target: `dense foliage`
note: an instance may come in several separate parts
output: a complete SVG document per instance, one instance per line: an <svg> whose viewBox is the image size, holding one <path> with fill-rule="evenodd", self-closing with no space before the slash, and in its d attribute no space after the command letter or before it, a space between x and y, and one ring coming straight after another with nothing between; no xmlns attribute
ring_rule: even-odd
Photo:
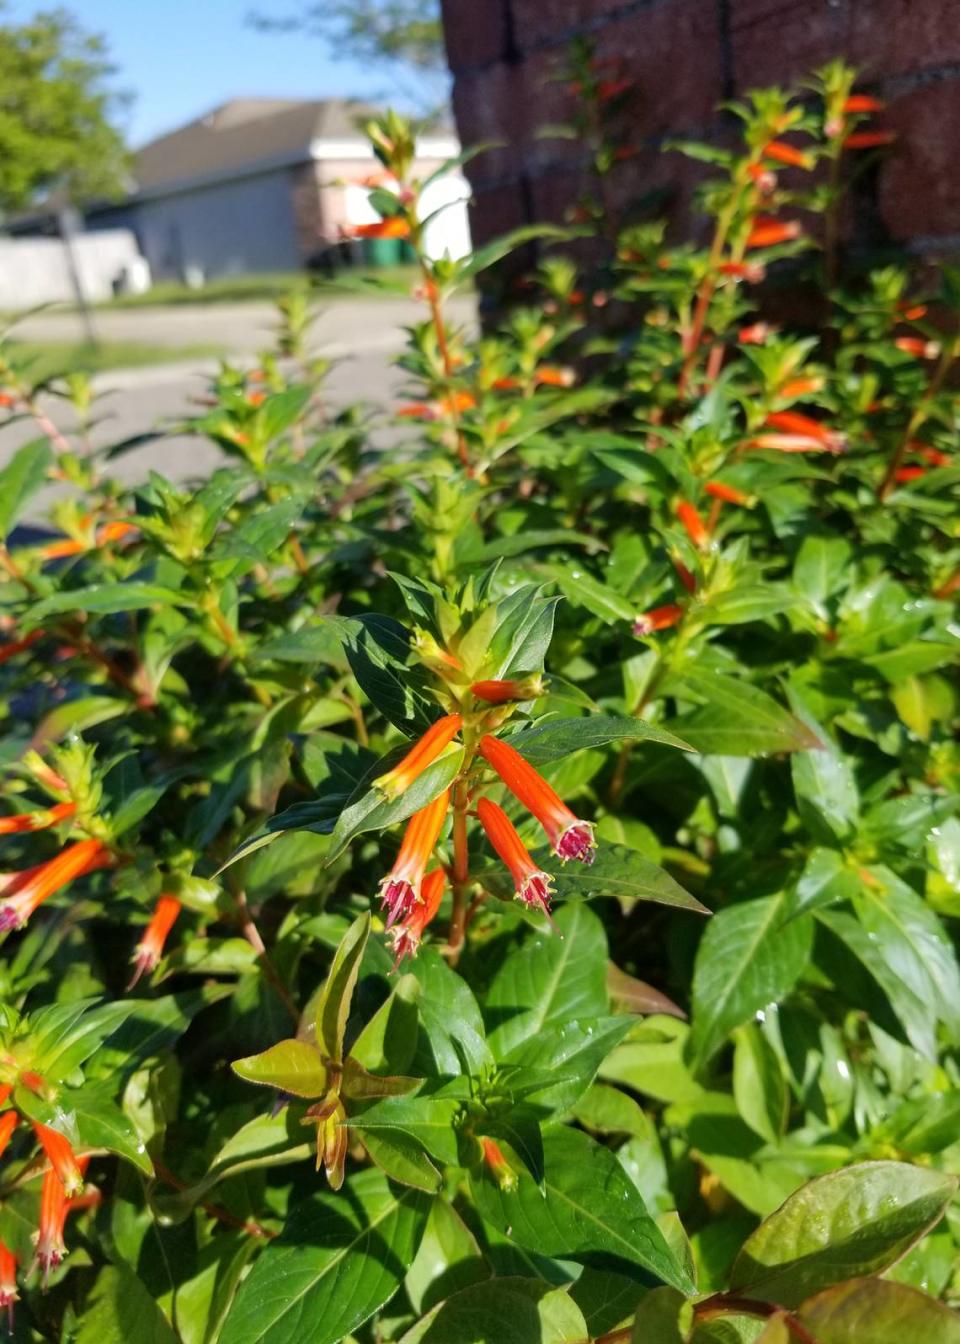
<svg viewBox="0 0 960 1344"><path fill-rule="evenodd" d="M960 1079L958 639L957 395L953 389L960 280L944 270L938 292L917 298L893 266L841 287L842 194L849 161L884 142L876 105L835 65L800 99L766 91L737 109L744 131L737 147L681 147L706 161L707 246L667 244L658 224L609 225L629 90L615 71L579 51L574 81L598 182L579 204L575 239L544 228L423 269L424 314L403 361L412 389L390 451L371 449L362 413L326 411L304 294L283 304L277 347L250 370L225 366L192 430L219 443L229 462L203 484L176 487L157 473L131 493L108 470L127 445L87 450L97 406L82 378L54 384L78 425L65 435L27 369L2 368L10 420L38 428L0 474L3 801L0 1290L21 1340L462 1344L956 1342ZM446 298L535 232L551 246L523 305L479 339L448 324ZM390 179L371 194L383 222L364 231L421 242L410 127L390 116L369 129ZM811 329L771 325L759 308L767 274L820 295ZM71 487L52 510L57 537L11 530L49 478Z"/></svg>

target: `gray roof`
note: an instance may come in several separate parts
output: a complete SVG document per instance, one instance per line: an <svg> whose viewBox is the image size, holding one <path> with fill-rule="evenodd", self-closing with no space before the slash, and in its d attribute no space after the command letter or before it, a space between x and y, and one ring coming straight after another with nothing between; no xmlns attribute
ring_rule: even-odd
<svg viewBox="0 0 960 1344"><path fill-rule="evenodd" d="M353 99L299 100L256 98L231 100L183 127L148 143L135 154L134 175L139 193L154 194L165 187L248 172L258 167L310 159L310 144L317 140L364 140L360 125L380 110L370 105Z"/></svg>

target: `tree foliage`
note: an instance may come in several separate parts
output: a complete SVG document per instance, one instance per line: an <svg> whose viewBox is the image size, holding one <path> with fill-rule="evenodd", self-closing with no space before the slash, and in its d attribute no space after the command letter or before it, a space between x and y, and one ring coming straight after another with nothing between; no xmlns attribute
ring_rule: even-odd
<svg viewBox="0 0 960 1344"><path fill-rule="evenodd" d="M123 138L114 121L121 100L109 85L113 70L102 38L86 32L66 10L52 10L19 24L0 21L0 210L19 210L42 194L59 188L68 200L81 202L118 193L122 183L126 160Z"/></svg>

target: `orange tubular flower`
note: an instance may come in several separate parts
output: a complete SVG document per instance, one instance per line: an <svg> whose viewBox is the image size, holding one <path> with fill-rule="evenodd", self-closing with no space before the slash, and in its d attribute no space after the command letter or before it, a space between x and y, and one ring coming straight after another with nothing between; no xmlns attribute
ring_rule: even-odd
<svg viewBox="0 0 960 1344"><path fill-rule="evenodd" d="M45 811L38 811L0 818L0 835L36 831L48 828L74 815L77 805L72 802L61 802Z"/></svg>
<svg viewBox="0 0 960 1344"><path fill-rule="evenodd" d="M779 140L772 140L764 147L762 152L764 157L785 165L808 169L814 165L810 153Z"/></svg>
<svg viewBox="0 0 960 1344"><path fill-rule="evenodd" d="M132 989L144 974L152 971L160 960L167 937L178 917L181 909L181 902L172 895L165 894L160 896L143 936L137 945L132 959L135 969L127 989Z"/></svg>
<svg viewBox="0 0 960 1344"><path fill-rule="evenodd" d="M17 1112L12 1109L0 1114L0 1157L4 1153L10 1141L18 1123L19 1117Z"/></svg>
<svg viewBox="0 0 960 1344"><path fill-rule="evenodd" d="M919 466L904 466L897 469L894 474L894 478L897 483L908 483L927 475L927 468Z"/></svg>
<svg viewBox="0 0 960 1344"><path fill-rule="evenodd" d="M933 359L939 356L941 348L940 343L936 341L928 341L918 337L901 336L894 339L894 345L903 352L919 359Z"/></svg>
<svg viewBox="0 0 960 1344"><path fill-rule="evenodd" d="M684 608L676 604L667 604L640 614L635 618L633 626L633 634L639 637L645 637L655 632L673 627L679 622L684 613Z"/></svg>
<svg viewBox="0 0 960 1344"><path fill-rule="evenodd" d="M36 867L0 877L0 933L23 926L37 907L50 896L76 878L112 863L112 856L99 840L87 839L70 845L54 858Z"/></svg>
<svg viewBox="0 0 960 1344"><path fill-rule="evenodd" d="M821 452L825 451L840 452L843 448L830 448L821 439L797 434L777 433L757 434L743 446L749 449L776 451L790 453Z"/></svg>
<svg viewBox="0 0 960 1344"><path fill-rule="evenodd" d="M779 395L786 398L799 399L813 394L821 390L824 381L822 377L816 376L800 376L786 381L779 390Z"/></svg>
<svg viewBox="0 0 960 1344"><path fill-rule="evenodd" d="M542 776L508 743L487 734L480 741L479 752L518 800L527 808L543 827L556 854L563 860L575 859L585 863L592 863L595 847L592 824L576 817Z"/></svg>
<svg viewBox="0 0 960 1344"><path fill-rule="evenodd" d="M22 638L7 643L0 646L0 664L4 663L19 653L24 651L43 638L43 630L34 630Z"/></svg>
<svg viewBox="0 0 960 1344"><path fill-rule="evenodd" d="M851 150L876 148L886 146L894 142L897 137L894 131L871 131L855 132L847 136L843 142L843 148Z"/></svg>
<svg viewBox="0 0 960 1344"><path fill-rule="evenodd" d="M573 369L547 365L538 368L535 372L535 380L538 386L548 386L564 388L569 388L575 383L576 377Z"/></svg>
<svg viewBox="0 0 960 1344"><path fill-rule="evenodd" d="M462 728L462 716L458 714L449 714L436 721L419 739L398 765L377 778L374 782L375 787L391 799L398 797L408 789L416 780L441 754Z"/></svg>
<svg viewBox="0 0 960 1344"><path fill-rule="evenodd" d="M817 441L825 449L832 452L842 452L845 445L844 436L810 417L795 411L782 411L769 414L765 419L764 427L778 431L789 436L796 436Z"/></svg>
<svg viewBox="0 0 960 1344"><path fill-rule="evenodd" d="M133 524L123 520L115 520L104 524L96 531L96 546L103 546L112 542L118 541L139 532L138 528Z"/></svg>
<svg viewBox="0 0 960 1344"><path fill-rule="evenodd" d="M81 1168L69 1140L58 1131L34 1120L33 1125L34 1132L63 1189L65 1196L69 1198L82 1192L84 1182Z"/></svg>
<svg viewBox="0 0 960 1344"><path fill-rule="evenodd" d="M772 246L799 238L803 232L799 221L782 221L765 218L757 218L747 238L746 245L748 249Z"/></svg>
<svg viewBox="0 0 960 1344"><path fill-rule="evenodd" d="M372 223L357 225L347 231L354 237L364 239L408 239L410 235L410 224L403 216L394 215Z"/></svg>
<svg viewBox="0 0 960 1344"><path fill-rule="evenodd" d="M44 559L48 560L65 558L84 553L88 548L83 542L68 538L46 544L41 548L40 552Z"/></svg>
<svg viewBox="0 0 960 1344"><path fill-rule="evenodd" d="M441 902L446 882L446 874L442 868L438 868L425 875L421 884L421 902L414 906L402 923L395 925L390 931L395 960L394 970L404 957L413 957L417 953L424 931L434 918Z"/></svg>
<svg viewBox="0 0 960 1344"><path fill-rule="evenodd" d="M743 280L749 283L761 283L765 278L765 267L759 263L737 262L727 262L719 265L718 270L719 274L730 277L736 280Z"/></svg>
<svg viewBox="0 0 960 1344"><path fill-rule="evenodd" d="M549 874L538 868L506 814L498 805L482 797L477 804L477 814L489 841L499 857L509 870L515 885L515 898L530 908L538 908L549 914L553 880Z"/></svg>
<svg viewBox="0 0 960 1344"><path fill-rule="evenodd" d="M918 304L910 304L905 301L897 305L905 320L912 321L916 321L921 319L928 313L928 306L922 303Z"/></svg>
<svg viewBox="0 0 960 1344"><path fill-rule="evenodd" d="M878 112L884 110L885 104L878 98L864 94L853 94L844 101L843 111L848 114L862 114Z"/></svg>
<svg viewBox="0 0 960 1344"><path fill-rule="evenodd" d="M748 175L755 185L762 196L770 196L776 187L777 181L776 175L773 171L761 164L750 164L747 169Z"/></svg>
<svg viewBox="0 0 960 1344"><path fill-rule="evenodd" d="M749 496L736 488L725 483L717 481L710 481L705 484L705 492L717 500L736 505L746 505L749 501Z"/></svg>
<svg viewBox="0 0 960 1344"><path fill-rule="evenodd" d="M443 825L449 804L449 790L445 790L434 800L412 816L407 825L397 858L390 872L380 883L379 894L386 911L388 928L406 919L416 905L423 902L421 887L426 867Z"/></svg>
<svg viewBox="0 0 960 1344"><path fill-rule="evenodd" d="M748 345L757 345L764 344L775 331L769 323L759 321L740 329L737 338L739 344Z"/></svg>
<svg viewBox="0 0 960 1344"><path fill-rule="evenodd" d="M484 1163L499 1187L504 1190L509 1191L515 1189L517 1185L517 1176L495 1140L481 1136L480 1141Z"/></svg>
<svg viewBox="0 0 960 1344"><path fill-rule="evenodd" d="M699 549L703 550L709 546L710 538L706 523L693 504L685 500L680 500L676 507L677 515L692 543Z"/></svg>
<svg viewBox="0 0 960 1344"><path fill-rule="evenodd" d="M34 1238L36 1247L35 1263L41 1270L45 1287L50 1271L58 1267L67 1253L63 1235L67 1212L67 1198L62 1184L52 1167L44 1175L41 1191L39 1226Z"/></svg>
<svg viewBox="0 0 960 1344"><path fill-rule="evenodd" d="M13 1325L13 1307L15 1302L19 1300L16 1282L16 1277L18 1261L16 1255L0 1240L0 1312L6 1310L8 1319L8 1329L12 1331Z"/></svg>
<svg viewBox="0 0 960 1344"><path fill-rule="evenodd" d="M480 681L472 684L470 690L474 696L486 702L496 704L527 701L539 698L545 691L544 681L538 674L524 679L492 680Z"/></svg>

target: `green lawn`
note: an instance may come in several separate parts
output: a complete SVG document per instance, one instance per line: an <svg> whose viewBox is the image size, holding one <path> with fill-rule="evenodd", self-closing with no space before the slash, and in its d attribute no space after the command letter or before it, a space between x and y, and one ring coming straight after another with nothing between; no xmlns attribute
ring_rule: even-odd
<svg viewBox="0 0 960 1344"><path fill-rule="evenodd" d="M376 268L360 267L343 270L333 282L302 272L284 272L233 276L211 280L202 288L192 289L179 282L159 282L145 294L120 296L101 305L104 309L135 308L169 305L206 305L220 303L250 301L275 301L295 288L310 287L321 297L325 294L361 293L374 295L387 293L408 293L418 278L417 268L411 264Z"/></svg>
<svg viewBox="0 0 960 1344"><path fill-rule="evenodd" d="M102 371L169 363L184 360L216 357L223 353L222 347L207 345L193 345L181 347L159 346L126 342L104 342L96 345L68 342L28 342L12 340L4 343L3 353L14 367L24 372L32 382L77 371L93 374Z"/></svg>

